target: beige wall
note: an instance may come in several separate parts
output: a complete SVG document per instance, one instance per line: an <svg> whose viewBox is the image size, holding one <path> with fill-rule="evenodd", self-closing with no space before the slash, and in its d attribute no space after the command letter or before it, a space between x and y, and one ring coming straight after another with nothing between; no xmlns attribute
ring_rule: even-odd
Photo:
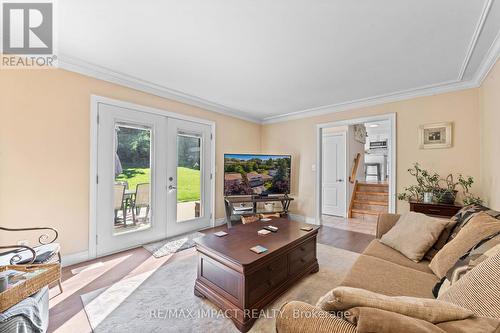
<svg viewBox="0 0 500 333"><path fill-rule="evenodd" d="M315 163L316 145L315 132L316 124L367 116L391 113L397 113L397 190L401 191L404 186L410 185L412 180L405 170L417 161L427 168L435 170L439 173L446 174L450 172L461 173L475 177L477 183L479 183L480 168L479 163L479 135L480 131L479 112L479 92L477 88L463 91L419 98L359 109L273 124L264 125L262 129L262 152L285 153L292 153L294 158L292 164L292 192L296 199L293 203L292 209L295 213L309 217L315 217L315 173L311 167ZM454 121L454 128L453 147L448 149L422 150L418 148L418 141L417 130L420 124L439 122ZM408 210L406 203L398 202L398 211Z"/></svg>
<svg viewBox="0 0 500 333"><path fill-rule="evenodd" d="M479 183L480 172L483 177L482 192L493 208L500 208L500 197L498 169L500 135L495 125L500 121L499 64L489 75L482 88L426 97L315 117L262 126L138 91L62 70L4 71L0 73L0 214L0 225L14 227L50 225L60 230L63 253L77 253L88 249L90 95L94 94L215 121L217 125L216 160L216 217L223 217L222 186L223 153L240 152L291 153L293 157L292 191L296 199L292 207L292 212L310 217L314 216L314 202L315 172L311 170L315 160L315 124L379 114L397 113L397 163L398 191L412 182L405 170L415 161L442 174L453 172L474 176ZM418 150L417 125L443 121L454 121L454 143L452 149ZM0 243L14 243L25 236L7 238L5 233L0 233ZM398 202L398 211L407 210L406 204Z"/></svg>
<svg viewBox="0 0 500 333"><path fill-rule="evenodd" d="M62 70L4 70L0 75L0 225L10 227L22 227L42 225L54 226L59 230L63 254L82 252L88 249L89 193L90 95L94 94L211 120L216 122L216 217L223 217L222 182L223 152L260 152L260 125L205 110ZM0 233L0 243L13 243L26 237L21 235L8 238L5 233Z"/></svg>
<svg viewBox="0 0 500 333"><path fill-rule="evenodd" d="M480 89L481 132L481 164L482 192L483 196L486 200L489 207L498 210L500 209L500 132L499 128L500 122L500 61L498 61L483 83Z"/></svg>

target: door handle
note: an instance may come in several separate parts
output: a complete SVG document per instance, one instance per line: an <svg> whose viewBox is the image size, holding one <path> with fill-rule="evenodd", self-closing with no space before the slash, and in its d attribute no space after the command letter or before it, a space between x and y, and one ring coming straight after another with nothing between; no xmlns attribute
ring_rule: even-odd
<svg viewBox="0 0 500 333"><path fill-rule="evenodd" d="M337 182L343 182L343 179L337 179Z"/></svg>
<svg viewBox="0 0 500 333"><path fill-rule="evenodd" d="M172 185L170 185L169 184L168 189L171 190L177 189L177 187Z"/></svg>

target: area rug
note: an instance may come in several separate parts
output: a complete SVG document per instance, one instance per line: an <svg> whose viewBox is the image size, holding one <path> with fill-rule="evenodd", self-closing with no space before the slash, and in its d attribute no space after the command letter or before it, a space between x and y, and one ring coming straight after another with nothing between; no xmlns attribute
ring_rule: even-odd
<svg viewBox="0 0 500 333"><path fill-rule="evenodd" d="M158 258L174 253L193 247L195 244L194 239L205 236L199 232L183 235L168 239L163 240L156 242L147 244L143 246L146 250L152 253L155 258Z"/></svg>
<svg viewBox="0 0 500 333"><path fill-rule="evenodd" d="M194 296L193 289L197 271L197 259L195 249L174 255L172 262L168 262L155 271L143 273L116 283L108 288L103 288L81 296L85 311L91 326L95 333L121 332L219 332L238 333L231 320L220 315L217 308L207 300ZM273 313L289 300L298 300L314 304L325 293L339 284L360 254L324 245L318 243L317 252L320 269L318 273L306 276L278 299L267 307L263 317L256 321L250 332L275 332L275 321Z"/></svg>

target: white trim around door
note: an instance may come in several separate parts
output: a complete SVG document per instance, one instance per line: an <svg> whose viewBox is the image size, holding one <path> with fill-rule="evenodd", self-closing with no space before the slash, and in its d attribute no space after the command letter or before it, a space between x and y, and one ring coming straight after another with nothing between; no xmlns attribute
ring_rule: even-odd
<svg viewBox="0 0 500 333"><path fill-rule="evenodd" d="M98 169L98 129L99 121L98 117L99 111L99 106L102 104L143 112L206 125L210 126L210 172L211 176L210 181L211 204L210 221L211 226L215 226L215 172L216 168L215 159L215 134L216 126L215 122L203 119L175 113L169 111L136 104L95 95L91 95L90 130L90 166L89 189L89 232L88 259L92 259L97 257L97 195L98 189L97 185Z"/></svg>
<svg viewBox="0 0 500 333"><path fill-rule="evenodd" d="M389 180L390 178L389 191L389 205L388 209L389 213L395 213L396 209L396 186L397 182L396 175L396 154L397 148L396 137L396 113L389 113L380 115L364 117L318 124L316 126L316 170L315 193L315 221L319 226L321 223L321 209L322 205L321 198L322 171L321 167L322 163L322 148L321 146L323 129L333 127L351 125L368 122L383 121L389 121L391 130L390 139L390 143L388 148L391 161L390 160Z"/></svg>

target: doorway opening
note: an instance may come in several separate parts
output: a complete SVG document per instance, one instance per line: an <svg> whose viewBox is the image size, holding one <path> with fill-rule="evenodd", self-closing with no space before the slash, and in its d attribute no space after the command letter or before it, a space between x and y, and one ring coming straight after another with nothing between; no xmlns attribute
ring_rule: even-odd
<svg viewBox="0 0 500 333"><path fill-rule="evenodd" d="M347 120L317 125L317 132L318 149L317 154L316 220L321 224L351 231L374 235L376 230L376 224L379 214L395 211L395 189L396 179L395 168L396 138L395 114L385 115Z"/></svg>

